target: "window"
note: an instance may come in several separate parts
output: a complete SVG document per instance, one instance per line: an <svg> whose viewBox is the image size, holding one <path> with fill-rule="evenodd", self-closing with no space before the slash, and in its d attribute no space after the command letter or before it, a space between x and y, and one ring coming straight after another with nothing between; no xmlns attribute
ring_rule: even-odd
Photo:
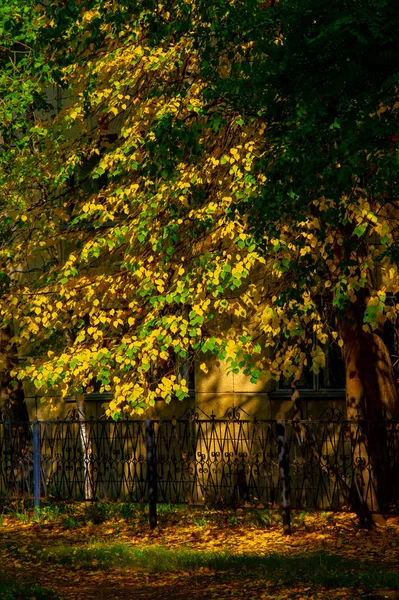
<svg viewBox="0 0 399 600"><path fill-rule="evenodd" d="M183 358L176 355L174 355L166 369L164 364L162 369L159 368L157 361L153 362L150 370L153 381L154 389L157 385L157 381L161 379L163 374L162 372L164 368L164 373L172 374L174 372L179 383L182 379L186 379L187 386L190 392L193 392L195 388L194 376L195 368L193 356L189 355Z"/></svg>
<svg viewBox="0 0 399 600"><path fill-rule="evenodd" d="M194 378L195 368L193 357L188 356L184 358L176 357L176 363L177 379L179 383L183 379L185 379L187 383L187 386L190 392L195 390L195 382Z"/></svg>
<svg viewBox="0 0 399 600"><path fill-rule="evenodd" d="M304 370L303 374L299 383L298 389L310 392L319 392L336 390L341 392L345 387L345 369L341 351L337 344L333 343L326 346L325 352L326 360L326 364L325 368L320 370L318 374L316 374L308 368ZM281 380L277 383L276 392L287 390L291 390L291 383L287 380Z"/></svg>
<svg viewBox="0 0 399 600"><path fill-rule="evenodd" d="M341 355L337 352L335 347L328 347L326 351L326 366L317 375L309 369L305 369L297 388L304 390L312 391L335 390L341 390L345 388L345 372L344 363ZM279 381L277 390L287 389L291 389L290 381Z"/></svg>

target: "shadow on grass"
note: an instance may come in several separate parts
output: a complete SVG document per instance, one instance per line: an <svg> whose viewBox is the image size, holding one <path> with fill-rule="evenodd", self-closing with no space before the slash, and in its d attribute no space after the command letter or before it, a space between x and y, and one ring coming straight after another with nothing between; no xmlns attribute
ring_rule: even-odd
<svg viewBox="0 0 399 600"><path fill-rule="evenodd" d="M54 591L42 587L35 584L19 584L9 578L2 573L0 573L0 600L17 600L34 598L36 600L55 600L59 598Z"/></svg>
<svg viewBox="0 0 399 600"><path fill-rule="evenodd" d="M196 572L200 569L209 569L222 576L227 574L236 578L254 576L266 577L269 581L278 583L283 581L285 585L306 584L321 585L327 588L338 588L342 587L371 589L384 588L399 590L399 573L387 570L379 570L364 562L358 561L349 561L336 555L323 552L312 553L290 557L277 554L262 556L243 554L232 555L226 552L210 552L176 549L171 550L161 546L155 546L144 548L135 548L125 544L113 544L95 543L83 548L61 546L43 551L42 559L74 568L95 569L107 569L113 566L138 568L153 573L163 573L177 571L192 571Z"/></svg>

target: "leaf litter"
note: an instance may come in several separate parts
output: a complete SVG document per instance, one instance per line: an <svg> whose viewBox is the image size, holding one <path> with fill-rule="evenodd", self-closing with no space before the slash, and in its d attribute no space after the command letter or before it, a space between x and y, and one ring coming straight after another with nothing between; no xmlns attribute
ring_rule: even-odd
<svg viewBox="0 0 399 600"><path fill-rule="evenodd" d="M152 531L144 520L145 512L130 518L111 517L98 524L79 516L78 506L75 527L69 528L61 517L51 521L28 519L24 522L12 514L4 516L0 530L0 549L3 574L21 583L34 584L53 589L61 600L95 600L139 598L172 600L208 598L258 600L306 600L399 598L399 578L395 578L399 564L399 518L389 518L385 530L366 531L357 526L355 514L301 513L294 516L293 536L283 536L278 514L260 521L261 511L208 510L189 506L167 511L159 515L159 526ZM145 552L138 562L132 562L130 553ZM369 573L375 573L375 585L367 578Z"/></svg>

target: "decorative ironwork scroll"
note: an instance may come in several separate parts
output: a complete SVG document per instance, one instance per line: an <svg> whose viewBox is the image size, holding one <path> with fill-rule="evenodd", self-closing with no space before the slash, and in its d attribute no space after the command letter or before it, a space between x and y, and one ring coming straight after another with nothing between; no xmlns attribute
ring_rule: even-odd
<svg viewBox="0 0 399 600"><path fill-rule="evenodd" d="M273 507L279 505L280 489L276 421L258 419L234 407L220 418L197 411L187 412L180 418L154 421L158 501L165 503L216 503ZM384 420L377 475L371 459L360 454L357 446L367 433L370 423L345 421L336 411L329 411L320 421L292 421L285 421L285 437L290 476L291 508L349 510L356 498L356 490L363 473L368 473L368 488L363 491L363 500L376 496L377 490L371 487L378 481L379 509L397 511L399 496L399 422ZM41 488L43 497L64 499L84 499L89 484L93 498L139 502L148 502L148 485L145 437L145 421L127 419L116 422L105 419L89 419L85 421L88 447L82 447L85 437L80 435L82 420L73 412L66 420L40 422ZM0 424L0 497L33 495L33 467L32 424L2 420Z"/></svg>

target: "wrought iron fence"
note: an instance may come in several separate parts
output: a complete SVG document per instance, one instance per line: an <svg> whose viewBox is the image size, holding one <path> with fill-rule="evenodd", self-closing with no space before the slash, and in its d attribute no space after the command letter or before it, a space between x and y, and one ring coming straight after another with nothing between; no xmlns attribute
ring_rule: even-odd
<svg viewBox="0 0 399 600"><path fill-rule="evenodd" d="M63 499L105 499L135 502L148 502L148 466L145 421L93 419L84 422L75 410L66 420L23 423L0 421L0 497L33 495L40 479L41 497ZM153 421L158 502L171 503L185 502L277 506L280 498L280 469L275 421L258 419L236 409L232 409L221 418L200 413L186 413L180 418ZM292 507L337 510L348 509L358 502L366 502L373 509L397 511L399 495L399 421L386 420L376 428L370 423L345 421L339 413L331 411L318 421L285 421L285 430ZM38 476L34 476L35 459Z"/></svg>

